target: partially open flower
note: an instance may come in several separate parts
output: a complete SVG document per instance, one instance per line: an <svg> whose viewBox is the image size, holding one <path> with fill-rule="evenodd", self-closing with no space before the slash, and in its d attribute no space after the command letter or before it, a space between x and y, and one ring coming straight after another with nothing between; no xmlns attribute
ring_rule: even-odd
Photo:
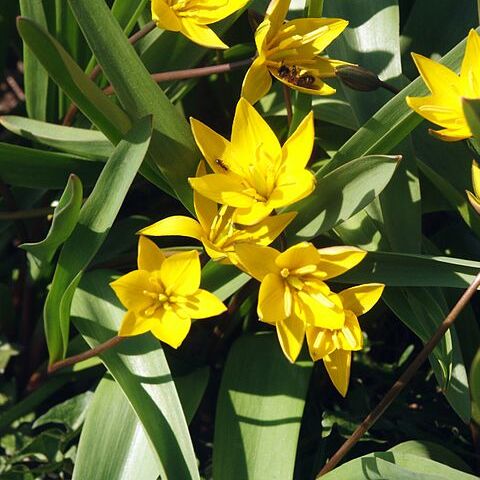
<svg viewBox="0 0 480 480"><path fill-rule="evenodd" d="M327 46L345 29L348 24L346 20L331 18L306 18L284 21L289 8L290 0L272 0L268 8L265 19L259 26L255 34L255 40L258 52L258 56L254 61L247 73L242 88L242 96L254 104L268 92L272 83L271 74L285 85L302 92L317 95L326 95L336 93L334 89L323 82L323 78L334 77L336 67L347 63L331 59L320 55Z"/></svg>

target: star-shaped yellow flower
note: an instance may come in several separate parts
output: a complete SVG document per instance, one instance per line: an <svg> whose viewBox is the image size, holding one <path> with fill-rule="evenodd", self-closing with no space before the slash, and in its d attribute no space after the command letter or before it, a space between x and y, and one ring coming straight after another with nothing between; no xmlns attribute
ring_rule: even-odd
<svg viewBox="0 0 480 480"><path fill-rule="evenodd" d="M233 222L233 216L236 209L224 205L219 208L217 204L194 191L194 203L195 211L198 221L192 218L183 216L176 216L168 217L141 230L140 234L150 236L183 236L193 238L201 241L208 255L214 260L229 264L236 264L235 244L243 243L251 243L259 245L268 245L274 241L293 219L297 213L291 212L268 217L253 226L243 226ZM206 174L204 163L202 161L197 171L197 176L202 176Z"/></svg>
<svg viewBox="0 0 480 480"><path fill-rule="evenodd" d="M258 56L254 61L247 73L243 83L242 94L250 103L254 104L268 92L272 83L271 74L285 85L302 92L317 95L335 94L335 90L323 82L322 78L335 77L335 67L346 63L320 56L321 52L345 29L348 24L346 20L331 18L306 18L284 21L289 8L290 0L272 0L268 8L265 19L258 27L255 34L255 40L258 52Z"/></svg>
<svg viewBox="0 0 480 480"><path fill-rule="evenodd" d="M307 327L306 334L310 355L314 361L323 360L328 374L336 388L342 396L346 395L349 383L352 351L360 350L363 346L363 337L357 317L369 311L377 302L380 298L384 288L384 284L364 284L347 289L338 293L345 313L345 323L341 328L335 329L316 327Z"/></svg>
<svg viewBox="0 0 480 480"><path fill-rule="evenodd" d="M192 251L175 254L167 258L153 242L144 237L140 237L138 251L138 269L123 276L111 283L111 287L127 310L119 331L119 336L132 336L150 331L160 340L176 348L183 342L190 329L192 319L200 319L218 315L226 310L225 306L216 296L205 290L200 289L201 270L198 252Z"/></svg>
<svg viewBox="0 0 480 480"><path fill-rule="evenodd" d="M414 52L412 55L420 74L432 94L426 97L407 97L406 100L409 106L424 118L442 127L442 130L430 130L430 133L445 141L456 141L470 138L472 134L465 117L462 105L462 98L480 99L480 37L473 28L468 35L465 53L459 76L447 67Z"/></svg>
<svg viewBox="0 0 480 480"><path fill-rule="evenodd" d="M367 253L355 247L342 246L317 249L310 243L304 242L293 246L282 253L270 247L262 247L251 245L237 245L236 252L241 266L253 277L261 282L257 310L260 320L275 325L282 350L288 359L294 363L300 352L307 328L314 327L333 329L343 329L346 317L341 298L330 290L325 280L338 276L361 262Z"/></svg>
<svg viewBox="0 0 480 480"><path fill-rule="evenodd" d="M167 30L180 32L192 41L200 45L210 48L224 49L228 47L207 25L217 22L229 16L238 10L244 7L249 0L152 0L151 4L152 18L158 27Z"/></svg>
<svg viewBox="0 0 480 480"><path fill-rule="evenodd" d="M315 179L312 173L305 168L310 158L314 140L313 112L308 115L282 147L274 133L255 109L244 99L240 99L237 106L233 123L231 141L225 139L198 120L191 119L192 130L197 144L214 173L197 178L190 178L189 181L194 190L217 203L237 208L232 220L243 225L253 225L265 218L275 209L292 204L309 195L314 189Z"/></svg>

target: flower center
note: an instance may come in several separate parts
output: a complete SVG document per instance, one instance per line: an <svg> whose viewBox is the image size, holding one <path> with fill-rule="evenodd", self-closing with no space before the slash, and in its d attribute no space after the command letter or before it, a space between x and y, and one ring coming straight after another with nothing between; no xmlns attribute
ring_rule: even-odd
<svg viewBox="0 0 480 480"><path fill-rule="evenodd" d="M159 293L145 290L141 293L150 298L151 298L152 302L150 306L145 309L143 313L146 317L151 317L159 309L169 310L176 309L186 303L187 301L186 297L175 295L168 295L163 292Z"/></svg>

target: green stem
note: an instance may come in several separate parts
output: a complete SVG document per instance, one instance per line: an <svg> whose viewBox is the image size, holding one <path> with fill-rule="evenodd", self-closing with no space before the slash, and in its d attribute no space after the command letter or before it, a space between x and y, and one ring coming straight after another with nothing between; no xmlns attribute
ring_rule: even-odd
<svg viewBox="0 0 480 480"><path fill-rule="evenodd" d="M309 0L308 3L308 7L307 11L309 17L318 18L322 17L323 14L323 10L324 0Z"/></svg>

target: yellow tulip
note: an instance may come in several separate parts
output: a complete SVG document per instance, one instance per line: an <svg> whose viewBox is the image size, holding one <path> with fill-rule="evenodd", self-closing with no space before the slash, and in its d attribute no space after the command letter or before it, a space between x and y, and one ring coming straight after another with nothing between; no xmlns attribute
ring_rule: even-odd
<svg viewBox="0 0 480 480"><path fill-rule="evenodd" d="M233 221L245 225L254 225L264 219L275 209L292 204L309 195L314 189L315 179L312 173L305 168L310 158L314 140L314 125L312 112L305 118L294 133L282 147L274 133L255 109L244 99L240 99L237 106L233 123L231 141L224 138L199 121L191 118L191 125L196 142L209 165L214 173L195 178L190 178L189 182L194 190L217 203L234 207Z"/></svg>
<svg viewBox="0 0 480 480"><path fill-rule="evenodd" d="M295 361L300 352L307 328L315 327L333 329L342 329L346 318L341 298L330 290L325 280L338 276L361 262L367 253L355 247L342 246L317 249L310 243L303 242L291 247L282 253L270 247L262 247L251 245L237 245L235 250L241 267L253 277L261 282L257 310L260 320L275 325L281 347L285 355L291 362Z"/></svg>
<svg viewBox="0 0 480 480"><path fill-rule="evenodd" d="M175 254L167 258L153 242L144 237L140 237L138 251L138 269L121 277L110 284L127 311L123 319L119 332L119 336L133 336L150 331L157 338L175 348L181 344L190 330L192 319L200 319L218 315L226 310L225 306L216 296L205 290L200 289L201 270L198 252L192 251Z"/></svg>
<svg viewBox="0 0 480 480"><path fill-rule="evenodd" d="M335 93L334 89L323 82L323 78L334 77L336 67L347 63L318 55L349 25L346 20L331 18L306 18L284 21L289 8L290 0L272 0L268 8L265 19L258 27L255 34L255 40L258 52L258 56L254 61L247 73L242 86L242 96L254 104L268 92L272 83L271 75L289 87L305 93L317 95L327 95Z"/></svg>
<svg viewBox="0 0 480 480"><path fill-rule="evenodd" d="M384 288L383 284L364 284L347 289L338 293L345 315L345 323L341 328L335 329L316 327L307 327L306 334L310 355L314 361L322 359L332 382L342 396L346 395L350 378L351 352L359 350L363 347L363 337L357 317L369 311L381 297Z"/></svg>
<svg viewBox="0 0 480 480"><path fill-rule="evenodd" d="M442 130L429 130L432 134L445 141L456 141L473 137L465 117L462 105L462 98L480 99L480 37L473 28L468 35L466 49L459 75L446 67L430 59L414 53L412 55L420 74L432 94L426 97L407 97L406 101L411 108L424 118L442 127Z"/></svg>
<svg viewBox="0 0 480 480"><path fill-rule="evenodd" d="M151 5L152 18L158 27L167 30L180 32L192 41L208 48L224 49L228 47L207 25L217 22L229 16L244 7L249 0L152 0Z"/></svg>

